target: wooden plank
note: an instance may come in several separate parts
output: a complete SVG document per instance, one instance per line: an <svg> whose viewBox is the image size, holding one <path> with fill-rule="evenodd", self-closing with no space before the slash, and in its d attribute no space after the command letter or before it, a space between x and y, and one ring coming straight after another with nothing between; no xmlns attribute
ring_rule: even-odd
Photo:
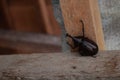
<svg viewBox="0 0 120 80"><path fill-rule="evenodd" d="M0 70L0 80L119 80L120 78L120 51L105 51L103 52L99 52L99 54L96 58L90 57L81 57L76 54L57 53L41 54L37 54L11 55L5 55L0 56L0 65L1 63Z"/></svg>
<svg viewBox="0 0 120 80"><path fill-rule="evenodd" d="M53 36L43 35L36 33L38 34L32 33L25 33L21 32L7 31L0 30L0 54L17 54L22 53L20 54L24 53L22 54L27 53L40 53L45 52L43 53L50 52L60 52L61 50L61 39L58 37Z"/></svg>
<svg viewBox="0 0 120 80"><path fill-rule="evenodd" d="M39 53L43 53L56 52L60 52L61 50L61 46L56 44L50 44L45 42L43 42L48 40L45 40L42 42L37 42L39 43L33 42L31 40L31 42L16 40L16 41L8 39L4 39L0 38L0 55L4 55L9 54L7 55L16 54L26 54ZM47 39L50 40L51 42L51 39ZM43 38L42 36L41 38Z"/></svg>
<svg viewBox="0 0 120 80"><path fill-rule="evenodd" d="M85 25L85 36L94 41L97 42L98 45L100 50L105 50L104 38L103 34L101 21L98 5L98 1L96 0L60 0L62 11L64 19L65 27L67 32L72 35L75 36L77 36L81 34L82 36L81 29L82 31L81 27L81 23L79 21L82 19Z"/></svg>

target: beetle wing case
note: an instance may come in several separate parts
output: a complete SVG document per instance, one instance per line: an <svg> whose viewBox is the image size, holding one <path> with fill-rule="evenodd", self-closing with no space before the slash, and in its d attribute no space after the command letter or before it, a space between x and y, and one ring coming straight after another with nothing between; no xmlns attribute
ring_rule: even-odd
<svg viewBox="0 0 120 80"><path fill-rule="evenodd" d="M80 47L79 51L82 56L93 56L97 54L98 52L98 47L96 43L91 40L87 38L84 38L84 39L81 45L79 45L79 49Z"/></svg>

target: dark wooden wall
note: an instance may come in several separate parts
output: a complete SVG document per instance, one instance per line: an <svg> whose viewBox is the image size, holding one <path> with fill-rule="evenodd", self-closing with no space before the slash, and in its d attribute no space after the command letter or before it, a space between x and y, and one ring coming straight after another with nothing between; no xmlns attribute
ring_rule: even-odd
<svg viewBox="0 0 120 80"><path fill-rule="evenodd" d="M5 16L4 16L4 13L3 14L2 7L0 6L0 28L2 28L2 29L8 29L8 25L6 24L7 22L5 21ZM1 5L1 4L0 4Z"/></svg>
<svg viewBox="0 0 120 80"><path fill-rule="evenodd" d="M54 35L60 35L60 28L54 17L52 7L51 1L45 0L1 0L0 18L1 18L0 24L2 24L0 28L2 29L3 28L17 31L28 32L33 32L49 34Z"/></svg>

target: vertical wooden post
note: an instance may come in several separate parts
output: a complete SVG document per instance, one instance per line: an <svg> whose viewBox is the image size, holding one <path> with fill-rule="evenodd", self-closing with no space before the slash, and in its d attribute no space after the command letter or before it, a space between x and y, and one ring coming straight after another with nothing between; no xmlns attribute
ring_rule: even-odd
<svg viewBox="0 0 120 80"><path fill-rule="evenodd" d="M80 26L82 26L80 22L78 22L82 19L84 21L85 27L85 36L89 38L90 39L95 40L93 41L97 42L98 45L100 50L104 50L105 49L104 38L103 34L101 21L99 9L98 5L98 1L96 0L60 0L60 1L62 12L64 19L64 20L66 31L70 34L74 36L82 35L81 30L82 27Z"/></svg>

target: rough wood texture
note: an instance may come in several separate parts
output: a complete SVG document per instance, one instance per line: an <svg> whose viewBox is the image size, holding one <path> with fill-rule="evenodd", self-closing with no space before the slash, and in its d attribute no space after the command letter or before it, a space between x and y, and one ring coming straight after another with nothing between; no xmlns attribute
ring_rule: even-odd
<svg viewBox="0 0 120 80"><path fill-rule="evenodd" d="M96 58L90 57L81 57L76 54L77 53L65 54L61 53L43 54L19 55L12 55L0 56L0 80L120 80L120 51L104 51L106 52L101 52L98 54Z"/></svg>
<svg viewBox="0 0 120 80"><path fill-rule="evenodd" d="M85 25L85 33L86 37L87 37L97 42L100 49L100 50L104 50L105 48L103 33L102 28L100 16L98 5L98 1L96 0L60 0L61 4L62 11L64 18L65 27L67 32L72 35L77 36L83 33L79 33L83 31L81 31L81 25L80 20L82 19L84 21Z"/></svg>

